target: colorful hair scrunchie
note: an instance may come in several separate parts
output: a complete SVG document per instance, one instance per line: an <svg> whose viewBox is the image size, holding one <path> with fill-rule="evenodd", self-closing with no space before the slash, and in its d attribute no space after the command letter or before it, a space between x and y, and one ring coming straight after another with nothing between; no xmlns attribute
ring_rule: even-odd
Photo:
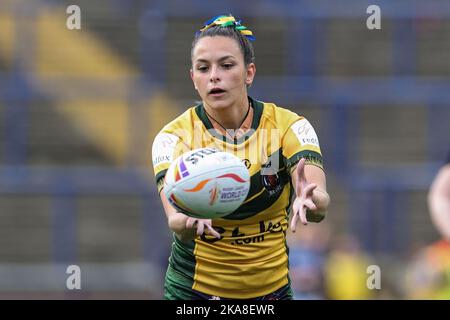
<svg viewBox="0 0 450 320"><path fill-rule="evenodd" d="M197 31L196 35L197 35L210 28L216 26L224 27L233 26L237 30L244 36L251 41L253 41L256 39L253 35L252 31L251 31L246 27L242 25L240 20L236 20L232 15L221 15L214 17L206 22L204 27L199 30L201 31Z"/></svg>

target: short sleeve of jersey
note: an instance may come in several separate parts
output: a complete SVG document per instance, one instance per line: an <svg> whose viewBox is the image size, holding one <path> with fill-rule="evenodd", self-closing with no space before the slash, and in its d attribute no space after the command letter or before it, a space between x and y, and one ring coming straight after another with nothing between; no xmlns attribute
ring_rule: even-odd
<svg viewBox="0 0 450 320"><path fill-rule="evenodd" d="M323 161L318 138L314 129L307 119L300 117L290 125L285 134L282 141L283 155L286 160L287 169L291 170L301 158L306 158L306 164L315 165L323 169Z"/></svg>
<svg viewBox="0 0 450 320"><path fill-rule="evenodd" d="M152 147L152 159L154 171L155 176L157 185L158 193L162 190L164 183L164 177L170 165L177 157L183 153L183 143L180 137L171 133L165 132L160 132L155 138Z"/></svg>

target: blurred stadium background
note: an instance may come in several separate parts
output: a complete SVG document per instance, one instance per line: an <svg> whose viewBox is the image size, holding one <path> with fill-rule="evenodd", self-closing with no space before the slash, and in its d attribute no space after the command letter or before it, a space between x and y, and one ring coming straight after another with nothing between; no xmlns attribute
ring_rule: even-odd
<svg viewBox="0 0 450 320"><path fill-rule="evenodd" d="M426 202L427 190L450 145L450 2L445 0L413 1L250 0L246 1L116 0L107 1L67 0L1 0L0 9L0 298L111 299L158 299L162 297L162 283L170 247L170 235L154 184L150 154L153 138L163 125L194 103L197 98L189 78L190 46L194 32L209 18L219 13L231 13L243 19L257 37L255 44L257 75L250 94L257 99L276 102L305 116L313 123L320 138L332 202L326 224L302 227L299 241L293 242L293 270L305 274L320 273L314 280L295 277L299 284L299 298L378 298L395 299L414 298L415 276L405 276L420 250L440 239L430 220ZM380 265L382 276L382 289L369 292L365 287L367 264ZM72 264L81 266L81 291L66 289L66 267ZM371 3L381 6L382 30L368 30L366 9ZM66 8L73 3L81 7L82 30L68 30Z"/></svg>

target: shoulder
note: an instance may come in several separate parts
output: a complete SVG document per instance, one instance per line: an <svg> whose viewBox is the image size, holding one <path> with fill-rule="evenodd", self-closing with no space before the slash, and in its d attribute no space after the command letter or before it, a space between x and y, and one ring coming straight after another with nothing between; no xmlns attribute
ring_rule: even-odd
<svg viewBox="0 0 450 320"><path fill-rule="evenodd" d="M195 115L195 107L191 107L175 119L164 126L154 138L151 150L152 156L152 161L156 180L159 181L165 174L170 165L176 157L188 150L189 142L194 133ZM160 191L162 186L158 183L158 190Z"/></svg>
<svg viewBox="0 0 450 320"><path fill-rule="evenodd" d="M294 112L289 109L284 107L278 106L274 103L268 102L259 102L264 105L264 109L262 117L267 121L271 122L276 127L284 131L288 129L294 124L302 120L306 120L304 117Z"/></svg>
<svg viewBox="0 0 450 320"><path fill-rule="evenodd" d="M194 117L195 110L195 106L191 107L176 118L167 124L158 132L153 141L152 146L153 161L154 165L158 164L160 159L168 157L166 156L162 156L168 154L173 155L178 147L181 145L185 145L192 135L194 130L195 115Z"/></svg>

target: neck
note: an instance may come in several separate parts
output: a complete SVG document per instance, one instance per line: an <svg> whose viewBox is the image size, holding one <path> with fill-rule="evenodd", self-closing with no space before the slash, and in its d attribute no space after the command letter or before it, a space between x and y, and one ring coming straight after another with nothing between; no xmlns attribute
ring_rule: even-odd
<svg viewBox="0 0 450 320"><path fill-rule="evenodd" d="M218 109L214 109L205 103L204 104L205 109L208 115L214 119L209 119L217 122L222 126L227 129L231 129L235 130L239 129L243 121L245 116L248 112L249 108L249 101L246 95L244 100L237 102L229 107Z"/></svg>

